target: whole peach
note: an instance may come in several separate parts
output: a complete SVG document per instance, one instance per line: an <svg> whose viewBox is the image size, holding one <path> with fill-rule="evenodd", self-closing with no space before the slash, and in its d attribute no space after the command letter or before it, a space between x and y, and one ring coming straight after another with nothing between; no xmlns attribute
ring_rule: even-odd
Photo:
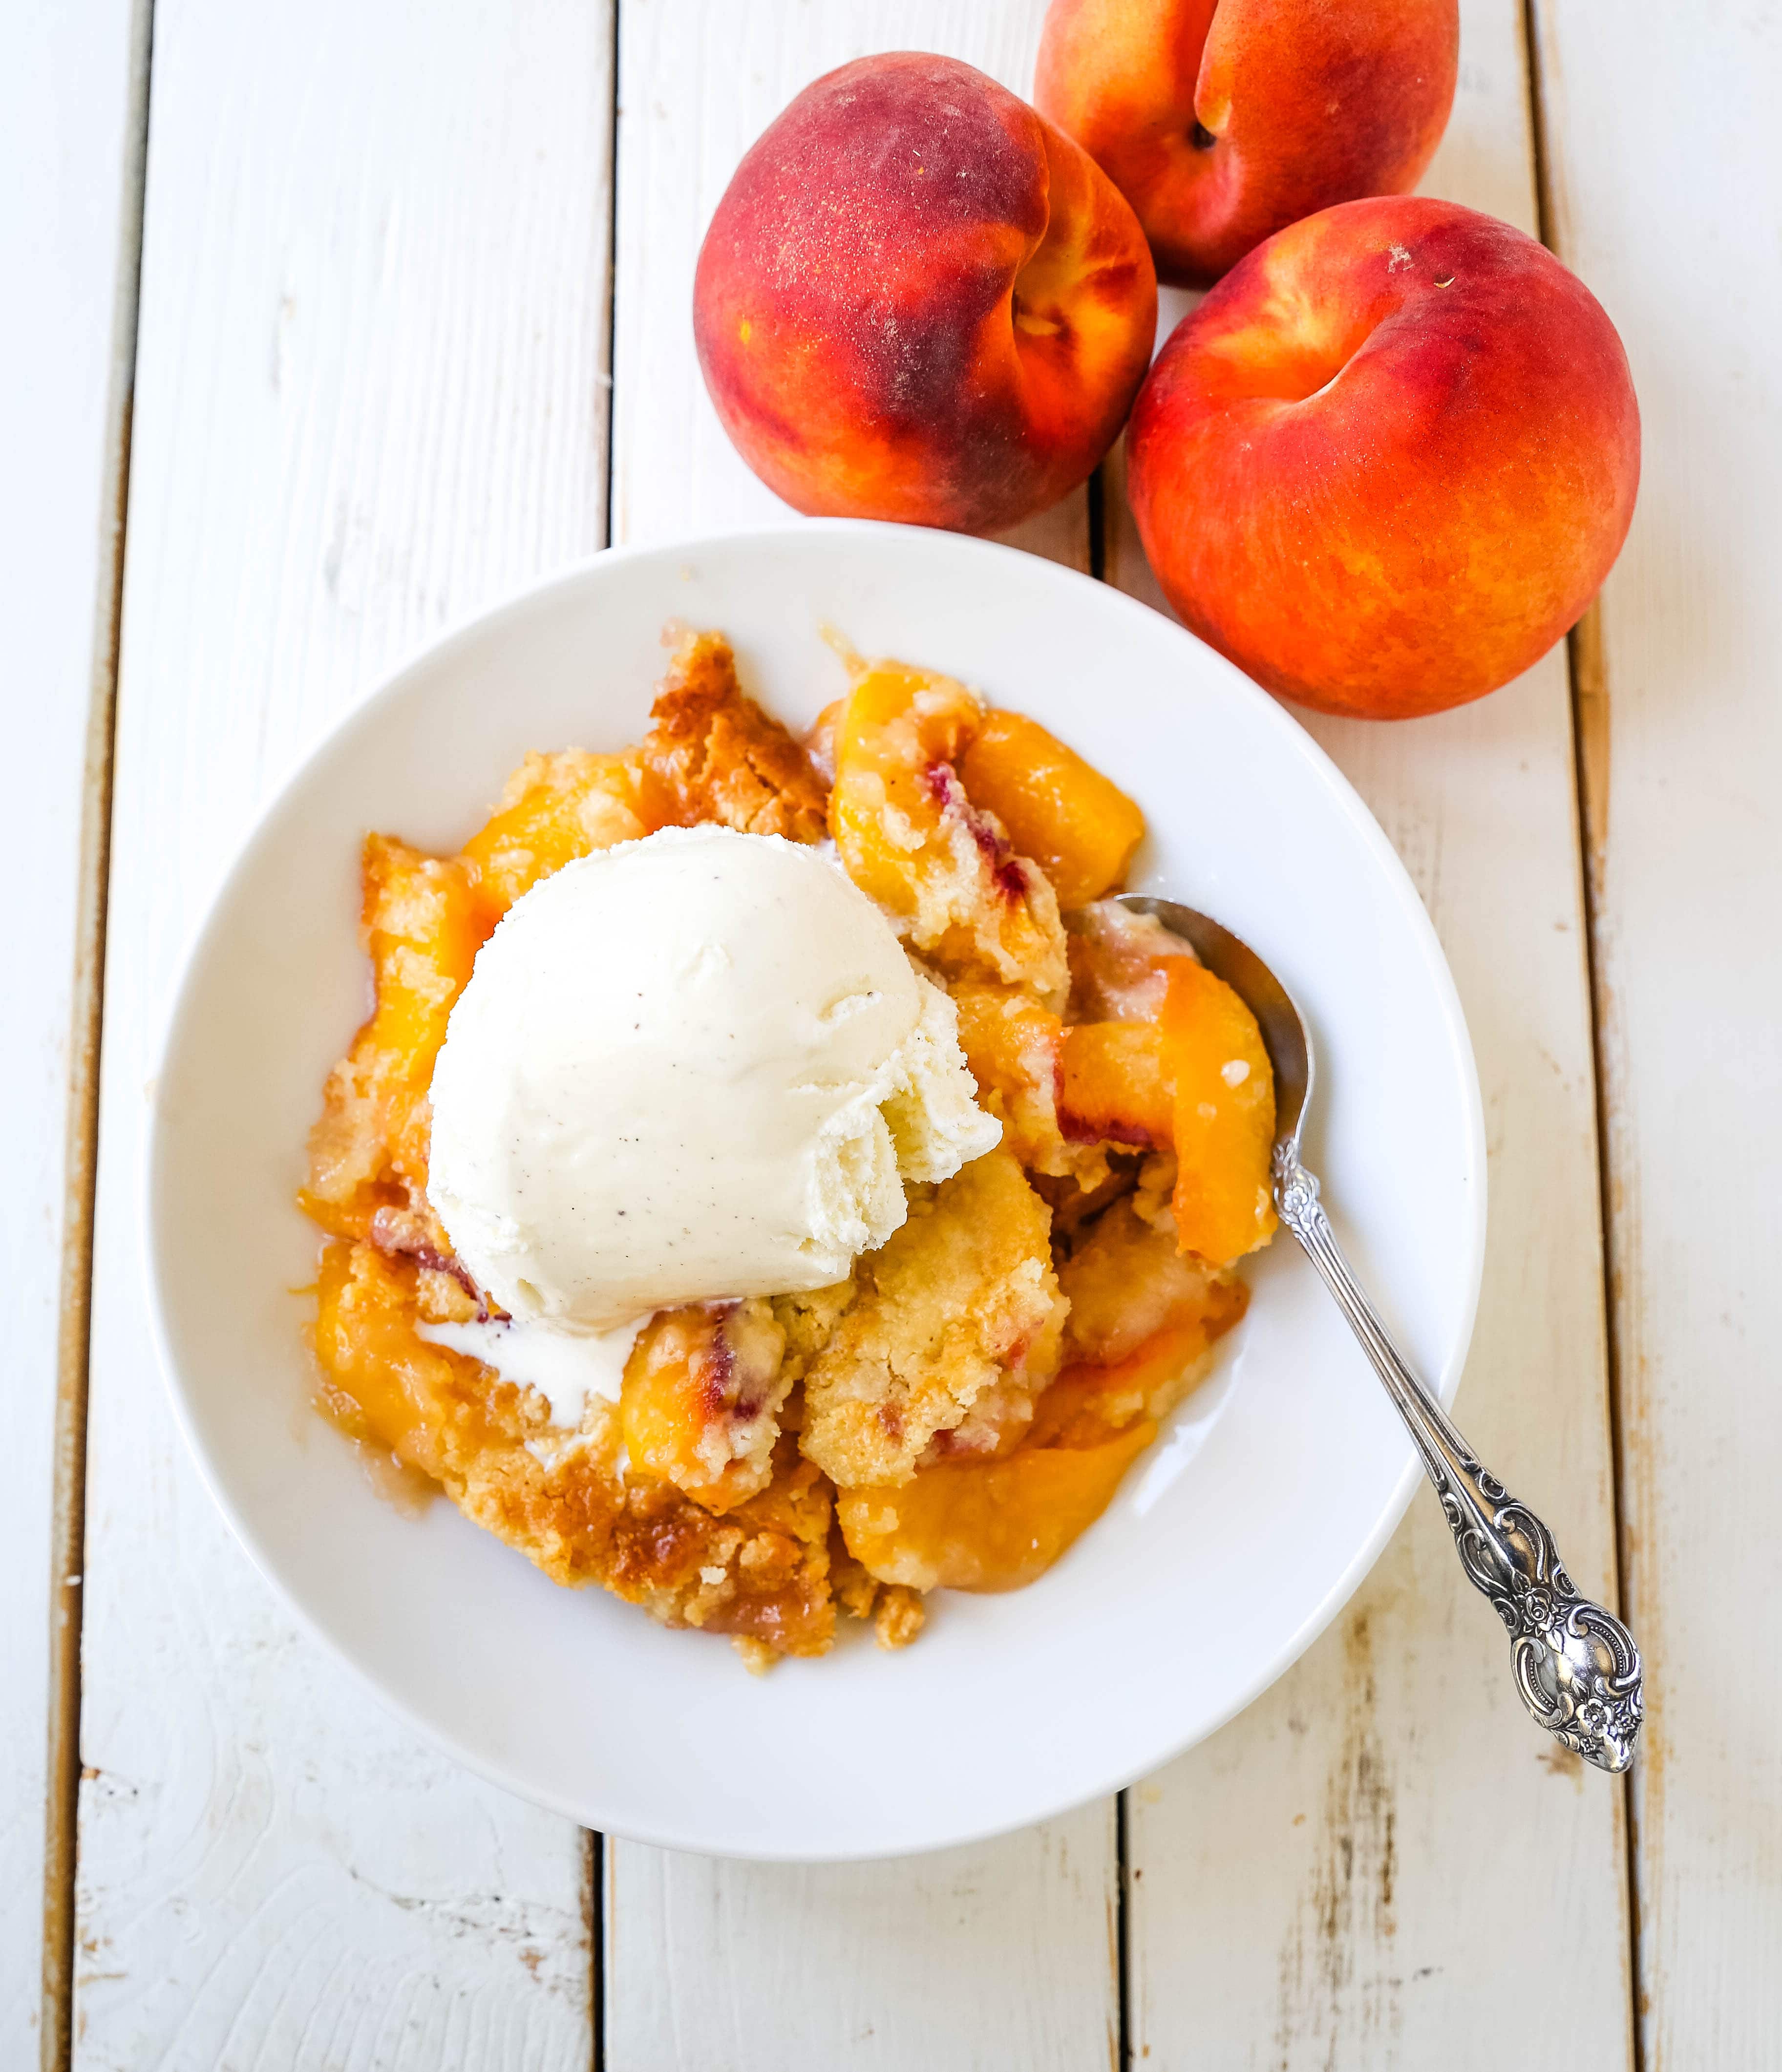
<svg viewBox="0 0 1782 2072"><path fill-rule="evenodd" d="M977 532L999 532L1061 497L1089 475L1123 424L1154 342L1156 287L1150 258L1133 211L1089 157L1020 100L966 64L923 53L899 53L862 59L831 72L800 92L745 155L716 211L699 256L694 290L694 332L702 371L721 421L744 459L769 487L802 512L888 519Z"/></svg>
<svg viewBox="0 0 1782 2072"><path fill-rule="evenodd" d="M1134 204L1150 240L1161 279L1178 286L1207 286L1269 235L1307 215L1353 198L1409 191L1429 162L1447 121L1458 76L1458 0L1053 0L1044 27L1035 84L1037 106L1089 151Z"/></svg>
<svg viewBox="0 0 1782 2072"><path fill-rule="evenodd" d="M1633 511L1640 467L1640 419L1626 358L1615 327L1590 292L1541 245L1498 220L1434 199L1389 198L1345 204L1294 224L1243 260L1173 333L1146 382L1128 431L1129 494L1146 551L1163 589L1187 625L1274 693L1323 710L1382 718L1431 713L1480 697L1528 668L1580 617L1617 556Z"/></svg>

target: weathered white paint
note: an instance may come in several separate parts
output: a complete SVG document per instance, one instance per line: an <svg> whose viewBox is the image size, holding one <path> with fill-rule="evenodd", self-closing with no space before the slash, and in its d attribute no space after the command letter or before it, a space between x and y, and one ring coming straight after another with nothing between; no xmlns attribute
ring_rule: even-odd
<svg viewBox="0 0 1782 2072"><path fill-rule="evenodd" d="M581 1840L484 1789L394 1729L274 1608L214 1519L171 1434L143 1338L134 1221L142 1083L185 934L231 847L291 758L394 654L536 569L597 543L605 500L601 360L609 15L600 7L497 0L474 10L159 0L107 1027L92 1460L80 2065L434 2066L586 2064L591 2046ZM1640 518L1603 610L1614 712L1599 947L1628 1492L1629 1601L1654 1667L1655 1720L1640 1795L1647 2065L1758 2063L1777 2024L1770 1958L1782 1926L1776 1740L1781 1697L1760 1534L1751 1529L1782 1462L1763 1364L1774 1208L1751 1214L1746 1177L1764 1163L1761 1094L1776 1078L1774 959L1741 961L1776 900L1767 781L1782 762L1773 658L1782 428L1771 343L1782 312L1763 201L1779 189L1776 25L1763 11L1542 7L1549 164L1563 253L1603 297L1628 340L1647 417L1647 479ZM1162 2065L1457 2065L1495 2062L1507 2021L1558 2008L1595 2064L1625 2065L1625 1947L1616 1800L1517 1719L1489 1611L1459 1585L1433 1511L1422 1504L1350 1614L1293 1676L1132 1803L1134 2044ZM44 487L13 497L9 683L31 781L12 809L7 841L33 863L23 964L48 984L7 1004L6 1235L25 1304L19 1478L4 1523L7 1655L25 1675L0 1682L0 2058L29 2060L37 2000L48 1433L80 765L103 558L116 212L127 159L128 33L121 0L13 26L6 142L9 278L43 284L41 326L8 327L35 386L2 384ZM1588 1060L1563 668L1557 658L1471 713L1378 732L1315 723L1388 825L1430 901L1465 997L1488 1086L1494 1240L1475 1360L1459 1400L1484 1450L1558 1527L1581 1579L1610 1575ZM1101 2062L1112 2021L1106 1810L927 1864L847 1871L760 1871L623 1848L611 1852L608 2054L614 2066ZM730 163L792 91L828 65L874 47L958 50L1021 86L1039 8L918 0L624 0L617 528L625 537L727 524L774 508L724 443L692 372L685 297L698 237ZM1462 99L1429 186L1525 222L1532 218L1513 0L1467 0ZM1080 564L1087 554L1080 500L1032 542ZM1759 1650L1729 1697L1701 1671L1735 1639ZM1129 539L1109 571L1138 588Z"/></svg>
<svg viewBox="0 0 1782 2072"><path fill-rule="evenodd" d="M1773 1178L1782 1157L1782 968L1776 948L1782 890L1776 803L1782 778L1782 249L1776 229L1782 184L1782 17L1773 6L1716 4L1678 12L1649 0L1540 3L1537 10L1557 243L1621 328L1643 409L1644 475L1633 531L1600 602L1601 727L1593 762L1599 961L1628 1601L1652 1670L1646 1758L1635 1785L1645 2068L1659 2072L1773 2062L1782 2010L1782 1622L1776 1612L1775 1491L1782 1482L1782 1416L1776 1350L1782 1330L1782 1211Z"/></svg>
<svg viewBox="0 0 1782 2072"><path fill-rule="evenodd" d="M615 2071L753 2072L844 2062L899 2072L1018 2064L1037 2072L1107 2062L1119 2020L1111 1938L1116 1877L1112 1807L1106 1803L994 1844L904 1862L812 1869L719 1864L620 1843L608 1848L606 2001L607 2064ZM772 0L624 0L621 7L614 459L615 538L637 540L746 524L784 511L730 449L706 396L693 356L689 319L693 268L702 231L741 153L799 88L838 64L875 49L929 47L964 57L1024 92L1044 8L1039 0L981 9L957 0L826 0L820 7ZM1088 566L1087 499L1080 495L1018 533L1019 544Z"/></svg>
<svg viewBox="0 0 1782 2072"><path fill-rule="evenodd" d="M146 225L119 705L91 1403L76 2064L83 2068L585 2068L592 2055L587 1844L574 1827L484 1786L391 1720L278 1607L227 1534L174 1432L146 1331L138 1208L144 1095L180 953L233 848L294 758L401 653L541 569L600 545L604 521L611 14L585 0L492 0L474 7L344 0L160 0L155 11Z"/></svg>
<svg viewBox="0 0 1782 2072"><path fill-rule="evenodd" d="M91 1133L85 1115L71 1115L71 1090L89 1084L92 1014L97 1000L91 915L103 791L141 159L138 117L143 56L133 0L77 0L76 5L22 10L9 22L0 137L0 236L8 312L0 327L0 443L6 477L0 508L0 581L7 648L0 697L11 780L0 828L0 874L10 888L6 981L0 989L0 1256L6 1263L9 1316L3 1399L9 1471L0 1519L0 2064L36 2064L43 1989L46 1846L65 1844L52 1741L51 1647L79 1601L51 1543L60 1339L78 1349Z"/></svg>
<svg viewBox="0 0 1782 2072"><path fill-rule="evenodd" d="M929 2068L1084 2068L1109 2064L1117 2038L1117 2005L1113 1988L1115 1877L1112 1800L1002 1840L900 1862L814 1868L725 1863L611 1843L607 1892L606 2062L611 2072L773 2072L843 2066L862 2072L929 2072Z"/></svg>
<svg viewBox="0 0 1782 2072"><path fill-rule="evenodd" d="M1250 1712L1134 1793L1130 1810L1134 2046L1161 2067L1484 2069L1501 2061L1508 2023L1537 2008L1593 2068L1630 2062L1622 1790L1583 1770L1528 1723L1511 1684L1501 1626L1461 1576L1438 1507L1422 1492L1378 1568L1330 1634ZM1609 1589L1614 1572L1591 1058L1566 658L1556 652L1517 684L1464 712L1397 726L1309 721L1381 818L1430 905L1466 1006L1484 1090L1490 1156L1490 1246L1477 1332L1457 1415L1487 1461L1550 1521L1583 1588ZM1461 85L1451 130L1423 187L1535 227L1520 9L1514 0L1464 0ZM1150 584L1127 529L1109 572L1136 588Z"/></svg>

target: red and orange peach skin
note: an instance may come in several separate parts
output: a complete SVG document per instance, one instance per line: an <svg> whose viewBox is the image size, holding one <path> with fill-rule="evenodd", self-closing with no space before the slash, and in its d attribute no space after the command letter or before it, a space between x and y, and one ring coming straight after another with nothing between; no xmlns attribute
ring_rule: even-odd
<svg viewBox="0 0 1782 2072"><path fill-rule="evenodd" d="M1451 110L1458 71L1458 0L1053 0L1043 30L1034 94L1038 108L1086 149L1133 204L1150 240L1161 280L1179 286L1208 285L1266 237L1307 215L1350 199L1410 191L1430 160Z"/></svg>
<svg viewBox="0 0 1782 2072"><path fill-rule="evenodd" d="M1164 592L1189 627L1274 693L1324 711L1388 718L1434 712L1484 695L1529 666L1579 619L1617 557L1632 515L1640 471L1640 418L1626 357L1614 325L1587 288L1536 241L1500 221L1445 201L1403 196L1348 203L1294 224L1243 260L1172 334L1142 391L1128 434L1129 494L1145 549Z"/></svg>
<svg viewBox="0 0 1782 2072"><path fill-rule="evenodd" d="M798 95L746 154L716 211L698 258L694 293L695 337L706 384L726 432L756 475L801 512L887 519L978 532L999 532L1056 500L1089 476L1122 426L1148 360L1155 327L1155 273L1134 212L1088 155L1018 98L969 65L937 56L901 52L862 59L821 78Z"/></svg>

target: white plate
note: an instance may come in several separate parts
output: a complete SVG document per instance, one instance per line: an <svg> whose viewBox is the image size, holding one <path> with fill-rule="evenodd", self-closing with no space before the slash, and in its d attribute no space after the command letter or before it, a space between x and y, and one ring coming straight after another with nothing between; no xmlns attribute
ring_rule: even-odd
<svg viewBox="0 0 1782 2072"><path fill-rule="evenodd" d="M1311 1154L1356 1262L1445 1400L1453 1394L1471 1330L1484 1255L1485 1167L1480 1092L1459 1004L1425 911L1381 831L1341 775L1285 711L1179 627L1103 585L1015 551L941 532L815 521L763 533L607 556L492 613L413 663L324 742L269 811L224 885L184 976L159 1079L147 1194L154 1301L177 1406L213 1490L251 1555L308 1621L402 1713L488 1776L595 1828L715 1854L821 1860L921 1851L1017 1827L1122 1785L1213 1730L1293 1663L1356 1587L1402 1512L1417 1476L1410 1447L1335 1309L1285 1237L1253 1265L1253 1305L1216 1371L1130 1474L1108 1514L1043 1580L1014 1595L939 1595L919 1644L894 1655L857 1642L754 1679L722 1640L664 1629L599 1591L564 1591L440 1500L416 1519L379 1499L349 1447L307 1408L315 1377L304 1337L317 1236L292 1204L324 1075L364 1011L368 981L355 935L359 842L372 827L446 851L467 837L529 747L619 748L641 733L671 618L729 632L748 686L797 727L844 688L825 626L860 648L945 670L1051 727L1140 800L1151 828L1133 882L1209 911L1258 948L1312 1016L1320 1059Z"/></svg>

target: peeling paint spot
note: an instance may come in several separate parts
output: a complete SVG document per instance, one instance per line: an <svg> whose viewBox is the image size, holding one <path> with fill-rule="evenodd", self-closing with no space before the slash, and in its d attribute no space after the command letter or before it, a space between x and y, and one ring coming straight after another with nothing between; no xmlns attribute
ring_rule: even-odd
<svg viewBox="0 0 1782 2072"><path fill-rule="evenodd" d="M1575 1786L1581 1788L1583 1782L1584 1765L1582 1758L1576 1752L1554 1741L1547 1748L1537 1751L1537 1758L1555 1777L1569 1777Z"/></svg>
<svg viewBox="0 0 1782 2072"><path fill-rule="evenodd" d="M1343 1731L1328 1771L1317 1822L1318 1840L1311 1877L1280 1951L1276 2041L1278 2063L1298 2062L1311 2040L1360 2034L1382 2045L1401 2032L1402 1979L1376 1961L1396 1937L1396 1782L1393 1764L1378 1733L1370 1608L1354 1615L1344 1633L1346 1704Z"/></svg>

